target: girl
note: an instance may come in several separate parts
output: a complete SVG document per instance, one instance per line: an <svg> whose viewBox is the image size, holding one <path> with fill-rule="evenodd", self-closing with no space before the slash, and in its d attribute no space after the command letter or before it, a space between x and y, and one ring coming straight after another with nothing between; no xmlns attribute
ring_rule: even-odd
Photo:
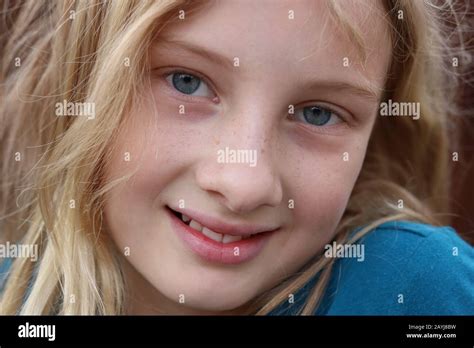
<svg viewBox="0 0 474 348"><path fill-rule="evenodd" d="M465 60L445 44L439 16L451 13L452 3L438 7L421 2L399 0L373 1L249 1L5 1L3 7L0 105L2 165L2 235L5 248L4 285L0 305L3 314L474 314L474 251L447 226L448 176L448 138L455 86Z"/></svg>

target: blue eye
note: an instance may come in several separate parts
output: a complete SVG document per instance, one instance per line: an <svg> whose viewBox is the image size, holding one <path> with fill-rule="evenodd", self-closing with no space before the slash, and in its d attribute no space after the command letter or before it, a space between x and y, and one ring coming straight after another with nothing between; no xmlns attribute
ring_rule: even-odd
<svg viewBox="0 0 474 348"><path fill-rule="evenodd" d="M302 109L302 116L300 109L296 113L296 118L306 123L316 126L320 127L322 126L329 125L341 122L341 118L335 113L331 110L327 108L320 106L315 105L313 106L307 106Z"/></svg>
<svg viewBox="0 0 474 348"><path fill-rule="evenodd" d="M212 93L209 88L207 84L198 77L194 75L182 72L176 72L168 75L166 79L175 89L181 93L188 95L208 97L212 97Z"/></svg>

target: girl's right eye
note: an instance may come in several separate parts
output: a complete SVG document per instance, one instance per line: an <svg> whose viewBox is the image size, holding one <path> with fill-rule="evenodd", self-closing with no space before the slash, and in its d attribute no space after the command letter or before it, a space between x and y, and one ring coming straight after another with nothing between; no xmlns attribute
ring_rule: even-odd
<svg viewBox="0 0 474 348"><path fill-rule="evenodd" d="M200 78L194 75L188 73L182 72L174 72L166 75L166 81L175 89L179 92L187 95L201 97L207 97L212 98L213 94L211 90L207 84Z"/></svg>

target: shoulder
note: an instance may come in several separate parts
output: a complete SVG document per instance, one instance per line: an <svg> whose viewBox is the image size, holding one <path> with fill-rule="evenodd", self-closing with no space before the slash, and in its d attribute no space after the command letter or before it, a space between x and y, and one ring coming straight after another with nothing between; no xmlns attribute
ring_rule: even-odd
<svg viewBox="0 0 474 348"><path fill-rule="evenodd" d="M437 227L424 224L404 221L384 223L366 235L357 243L364 252L364 260L353 258L341 258L335 264L332 278L321 307L322 314L375 315L429 315L474 314L474 249L460 238L451 227Z"/></svg>
<svg viewBox="0 0 474 348"><path fill-rule="evenodd" d="M0 295L2 294L9 272L12 262L11 258L0 258Z"/></svg>

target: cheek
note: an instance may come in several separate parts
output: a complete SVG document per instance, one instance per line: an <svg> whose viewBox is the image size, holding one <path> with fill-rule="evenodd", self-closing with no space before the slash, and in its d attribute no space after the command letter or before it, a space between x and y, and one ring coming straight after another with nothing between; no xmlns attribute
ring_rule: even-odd
<svg viewBox="0 0 474 348"><path fill-rule="evenodd" d="M198 160L196 156L206 151L202 144L203 134L195 128L185 124L190 120L185 118L173 117L177 111L177 105L162 103L157 110L157 105L151 97L149 104L144 104L142 108L138 108L128 115L113 145L111 156L106 166L106 177L108 182L130 175L130 178L123 181L112 189L107 195L105 207L105 214L109 232L120 247L129 246L134 249L141 247L142 240L148 240L151 244L158 235L150 233L147 227L159 224L156 218L157 206L168 197L168 192L174 192L173 197L186 196L190 180L185 170L189 164ZM128 231L136 231L133 235Z"/></svg>
<svg viewBox="0 0 474 348"><path fill-rule="evenodd" d="M339 222L345 210L364 158L365 152L365 140L359 143L355 140L350 147L345 146L341 148L352 148L348 162L344 160L344 150L329 152L319 156L305 156L305 161L300 161L294 166L295 170L288 174L292 179L292 197L288 197L294 201L294 209L292 209L292 238L299 242L287 241L288 245L293 247L287 249L289 254L296 258L310 257L320 250L333 239Z"/></svg>
<svg viewBox="0 0 474 348"><path fill-rule="evenodd" d="M308 162L301 169L306 175L297 177L302 179L306 177L300 184L295 185L295 193L301 205L296 213L310 218L316 216L321 217L316 221L333 220L335 216L340 216L345 208L355 182L359 173L363 158L362 154L351 154L351 160L346 162L342 156L331 156L321 160L316 164ZM315 172L314 168L318 168Z"/></svg>
<svg viewBox="0 0 474 348"><path fill-rule="evenodd" d="M275 252L267 254L266 262L272 268L268 272L273 280L279 278L282 266L289 275L298 270L313 257L321 252L326 244L330 243L336 233L338 224L345 210L364 157L365 147L362 141L361 146L357 152L351 152L349 161L344 161L342 155L343 151L326 152L312 158L306 153L304 160L290 161L286 162L288 170L285 175L291 180L287 188L289 192L288 199L293 201L294 205L291 210L291 203L288 203L290 215L286 232L275 239L272 248ZM290 156L287 158L297 158L298 156ZM279 262L274 262L276 257ZM356 144L351 148L357 148Z"/></svg>
<svg viewBox="0 0 474 348"><path fill-rule="evenodd" d="M161 109L157 112L152 108L136 110L129 118L133 120L124 125L116 140L112 156L107 168L107 176L109 180L133 173L133 177L122 185L126 186L130 199L136 198L147 204L156 199L157 195L163 188L164 183L169 182L178 177L182 172L182 167L191 160L193 153L192 149L196 149L196 141L203 135L189 127L181 127L174 117L159 115L167 115ZM125 159L127 152L129 156L129 162Z"/></svg>

